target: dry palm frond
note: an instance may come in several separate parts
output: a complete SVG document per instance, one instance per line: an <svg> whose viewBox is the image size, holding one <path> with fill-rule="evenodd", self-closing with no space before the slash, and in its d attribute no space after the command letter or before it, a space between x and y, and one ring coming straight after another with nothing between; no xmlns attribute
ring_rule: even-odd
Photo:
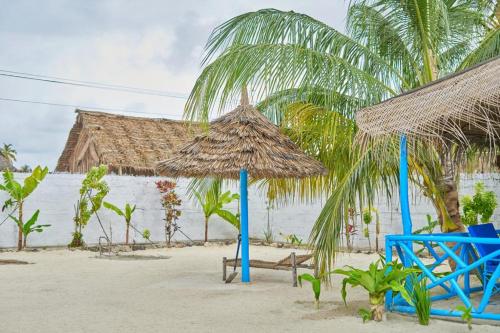
<svg viewBox="0 0 500 333"><path fill-rule="evenodd" d="M241 169L246 169L251 177L255 179L264 178L299 178L325 174L326 170L320 162L302 152L295 144L264 116L248 102L246 91L242 95L241 104L233 111L211 122L209 130L206 134L197 136L193 141L186 144L175 154L170 158L158 164L157 170L161 174L176 177L217 177L229 179L237 179Z"/></svg>
<svg viewBox="0 0 500 333"><path fill-rule="evenodd" d="M376 137L393 134L406 135L410 138L421 139L433 141L440 140L444 142L454 141L467 146L474 144L492 147L500 138L500 56L470 69L442 79L412 91L390 99L377 105L360 110L355 117L359 127L361 136Z"/></svg>

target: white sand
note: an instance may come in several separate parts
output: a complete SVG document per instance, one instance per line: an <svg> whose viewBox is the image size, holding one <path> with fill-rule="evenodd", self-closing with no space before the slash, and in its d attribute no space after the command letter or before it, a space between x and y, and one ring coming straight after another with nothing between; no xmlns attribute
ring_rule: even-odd
<svg viewBox="0 0 500 333"><path fill-rule="evenodd" d="M170 255L170 260L142 260L130 261L95 259L95 253L80 251L57 250L36 252L0 253L0 258L25 260L35 263L31 265L0 265L0 333L25 332L237 332L391 332L467 332L466 324L433 319L429 327L417 325L416 318L389 314L387 322L363 324L356 314L358 307L366 306L366 295L361 288L349 290L348 301L349 307L345 308L341 301L339 290L340 277L335 278L334 289L322 291L322 308L318 311L313 308L311 286L305 285L303 289L291 287L291 272L252 269L253 282L248 286L239 282L239 275L233 284L225 285L221 279L221 257L233 257L235 245L224 247L195 247L179 249L161 249L134 252L143 255ZM251 257L258 259L280 259L289 254L291 250L266 247L251 247ZM377 257L360 254L352 254L339 257L339 264L365 265ZM500 332L499 327L476 324L473 331L490 332Z"/></svg>

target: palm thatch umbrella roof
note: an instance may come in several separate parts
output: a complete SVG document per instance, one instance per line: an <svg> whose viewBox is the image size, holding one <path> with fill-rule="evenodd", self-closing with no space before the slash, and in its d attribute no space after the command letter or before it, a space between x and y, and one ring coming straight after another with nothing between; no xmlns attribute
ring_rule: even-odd
<svg viewBox="0 0 500 333"><path fill-rule="evenodd" d="M415 90L403 94L385 101L381 103L358 111L356 119L362 137L377 137L394 134L427 140L455 141L465 145L476 144L493 146L500 141L500 56L469 69L441 79Z"/></svg>
<svg viewBox="0 0 500 333"><path fill-rule="evenodd" d="M262 114L248 102L248 96L245 89L242 94L241 103L236 109L211 122L207 133L198 136L192 141L181 147L179 151L166 160L158 164L157 170L160 174L175 177L217 177L229 179L239 179L240 169L246 169L251 177L255 179L270 178L300 178L325 174L326 170L321 163L306 154Z"/></svg>

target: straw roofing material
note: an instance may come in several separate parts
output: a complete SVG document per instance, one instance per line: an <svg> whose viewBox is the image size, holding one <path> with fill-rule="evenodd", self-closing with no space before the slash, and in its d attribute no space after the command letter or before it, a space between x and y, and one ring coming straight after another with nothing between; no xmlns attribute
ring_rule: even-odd
<svg viewBox="0 0 500 333"><path fill-rule="evenodd" d="M494 145L500 138L500 56L467 70L441 79L430 84L388 100L379 104L360 110L355 117L362 137L377 137L390 134L406 135L411 138L450 140L468 145L472 143L487 145Z"/></svg>
<svg viewBox="0 0 500 333"><path fill-rule="evenodd" d="M197 136L193 141L186 144L174 156L160 163L157 168L160 174L175 177L217 177L229 179L238 179L240 169L247 169L249 174L253 178L301 178L316 175L326 174L326 170L319 162L303 153L288 137L281 133L278 127L272 123L248 102L246 91L242 94L241 104L233 111L211 122L207 134Z"/></svg>
<svg viewBox="0 0 500 333"><path fill-rule="evenodd" d="M173 150L193 138L200 129L197 124L190 126L187 122L164 119L159 119L125 116L105 113L76 110L77 116L76 122L71 130L65 147L56 167L56 172L86 173L92 166L103 164L108 166L110 172L118 174L143 175L155 175L155 167L158 162L171 156Z"/></svg>

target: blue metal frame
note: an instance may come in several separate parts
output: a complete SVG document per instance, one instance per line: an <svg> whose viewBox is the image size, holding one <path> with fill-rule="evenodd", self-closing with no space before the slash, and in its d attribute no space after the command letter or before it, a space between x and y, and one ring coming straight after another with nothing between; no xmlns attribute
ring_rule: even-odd
<svg viewBox="0 0 500 333"><path fill-rule="evenodd" d="M500 257L500 249L481 258L477 254L473 244L500 244L500 238L484 238L470 237L468 233L454 234L426 234L412 235L412 224L409 205L408 188L408 172L407 141L405 136L401 136L400 143L400 201L403 229L403 235L392 235L386 236L385 244L386 260L393 261L393 250L395 249L402 262L407 266L418 266L421 270L419 279L426 277L429 282L426 287L430 290L440 288L444 292L435 294L431 297L432 301L444 300L456 297L467 307L472 307L472 318L500 320L500 313L491 312L487 311L491 297L500 285L497 281L500 277L500 265L493 271L489 280L483 279L481 286L471 286L470 275L476 269L483 277L483 268L487 261ZM386 310L410 313L415 313L415 307L410 305L399 295L394 296L389 291L386 296ZM413 244L423 244L435 261L430 265L425 265L413 250ZM443 276L434 273L435 269L449 258L453 259L457 265L455 271ZM442 316L462 316L461 312L450 309L441 309L434 307L434 301L430 314ZM480 302L477 306L472 303L470 295L478 292L484 292ZM439 254L434 250L434 246L439 246L444 254ZM463 278L463 288L458 282Z"/></svg>
<svg viewBox="0 0 500 333"><path fill-rule="evenodd" d="M240 222L241 244L241 265L242 271L241 282L250 282L249 252L249 243L248 220L248 173L246 169L241 169L240 172Z"/></svg>

